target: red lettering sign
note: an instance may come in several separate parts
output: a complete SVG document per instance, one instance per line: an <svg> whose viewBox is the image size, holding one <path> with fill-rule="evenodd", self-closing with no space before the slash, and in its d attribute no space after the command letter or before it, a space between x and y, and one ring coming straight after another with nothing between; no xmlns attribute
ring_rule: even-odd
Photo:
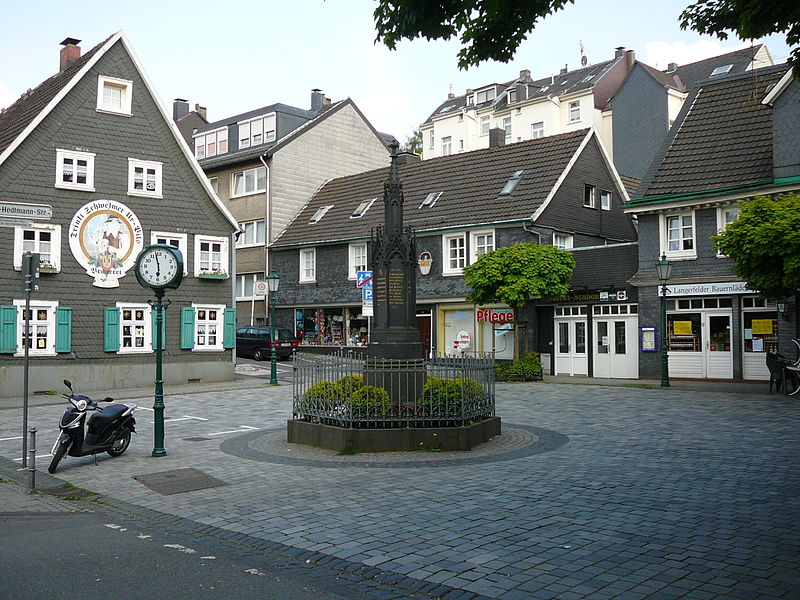
<svg viewBox="0 0 800 600"><path fill-rule="evenodd" d="M478 322L489 322L493 323L504 322L513 322L514 318L514 314L513 311L498 309L480 309L476 311Z"/></svg>

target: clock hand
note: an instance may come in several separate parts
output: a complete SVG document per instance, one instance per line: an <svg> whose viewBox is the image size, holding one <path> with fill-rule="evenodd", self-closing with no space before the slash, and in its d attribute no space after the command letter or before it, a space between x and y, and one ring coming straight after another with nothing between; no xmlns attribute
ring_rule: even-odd
<svg viewBox="0 0 800 600"><path fill-rule="evenodd" d="M157 252L154 256L156 263L157 267L156 276L158 277L160 274L160 264L158 259L158 255Z"/></svg>

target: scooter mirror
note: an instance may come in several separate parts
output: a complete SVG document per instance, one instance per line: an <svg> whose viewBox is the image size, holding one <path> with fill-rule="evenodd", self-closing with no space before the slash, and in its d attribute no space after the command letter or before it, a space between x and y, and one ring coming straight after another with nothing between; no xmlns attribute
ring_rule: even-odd
<svg viewBox="0 0 800 600"><path fill-rule="evenodd" d="M65 386L71 390L72 390L72 388L71 381L67 379L64 379L63 382Z"/></svg>

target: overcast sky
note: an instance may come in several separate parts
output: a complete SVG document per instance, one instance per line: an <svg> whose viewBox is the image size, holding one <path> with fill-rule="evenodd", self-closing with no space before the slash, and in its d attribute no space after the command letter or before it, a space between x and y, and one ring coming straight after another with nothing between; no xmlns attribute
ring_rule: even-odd
<svg viewBox="0 0 800 600"><path fill-rule="evenodd" d="M66 36L81 39L84 52L121 28L126 33L163 102L169 107L177 96L206 107L211 121L277 102L309 109L311 88L319 88L334 101L351 97L376 128L404 140L451 91L460 95L468 88L515 78L521 69L530 69L534 78L549 76L567 64L570 69L580 67L581 43L590 64L612 59L617 45L635 50L638 59L662 69L670 62L683 64L742 47L742 42L734 38L725 42L680 30L677 17L689 1L577 0L555 16L542 20L509 64L489 63L463 72L457 69L458 42L427 41L401 42L395 52L374 43L373 0L216 1L150 0L123 2L85 0L75 3L8 0L0 19L0 107L8 106L20 95L57 71L59 44ZM783 34L764 39L775 62L784 62L789 54Z"/></svg>

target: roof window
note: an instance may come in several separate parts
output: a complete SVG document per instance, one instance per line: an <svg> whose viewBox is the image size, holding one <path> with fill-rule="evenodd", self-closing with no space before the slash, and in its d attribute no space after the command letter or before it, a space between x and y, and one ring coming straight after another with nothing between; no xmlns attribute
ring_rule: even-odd
<svg viewBox="0 0 800 600"><path fill-rule="evenodd" d="M721 66L716 68L711 72L710 76L714 76L723 74L727 73L731 70L733 65L732 64L728 64L728 65Z"/></svg>
<svg viewBox="0 0 800 600"><path fill-rule="evenodd" d="M428 194L419 207L420 208L426 206L431 207L435 204L438 199L442 194L442 192L432 192Z"/></svg>
<svg viewBox="0 0 800 600"><path fill-rule="evenodd" d="M371 199L360 202L354 211L350 216L351 219L361 218L369 209L376 200L378 198L373 198Z"/></svg>
<svg viewBox="0 0 800 600"><path fill-rule="evenodd" d="M316 224L334 205L328 205L322 207L318 209L309 221L309 224Z"/></svg>
<svg viewBox="0 0 800 600"><path fill-rule="evenodd" d="M590 74L588 75L582 79L582 82L587 82L591 81L594 77L596 75L592 74Z"/></svg>
<svg viewBox="0 0 800 600"><path fill-rule="evenodd" d="M521 180L524 170L517 170L511 177L500 192L500 196L510 195L515 189Z"/></svg>

